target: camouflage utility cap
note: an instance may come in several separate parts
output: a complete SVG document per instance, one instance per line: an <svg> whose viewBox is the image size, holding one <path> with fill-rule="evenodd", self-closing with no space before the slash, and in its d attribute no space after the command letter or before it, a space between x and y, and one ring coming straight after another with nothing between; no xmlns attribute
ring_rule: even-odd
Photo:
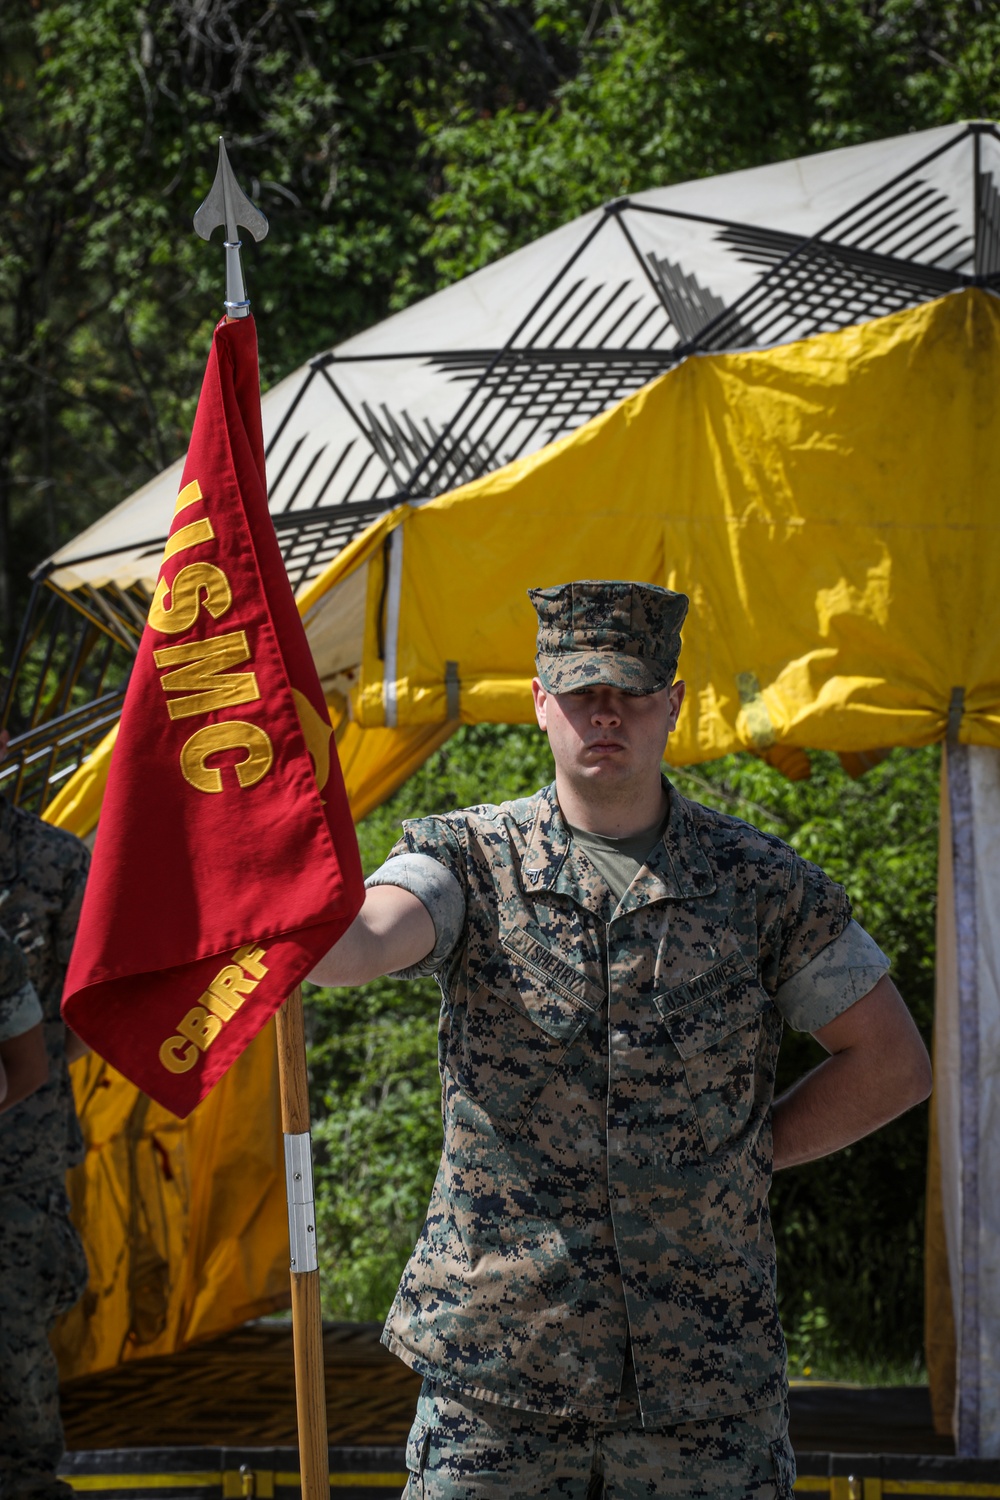
<svg viewBox="0 0 1000 1500"><path fill-rule="evenodd" d="M586 580L527 591L539 617L536 663L539 678L547 692L562 693L597 684L609 685L630 694L641 695L659 691L673 682L680 650L680 631L690 603L686 595L653 585L635 582Z"/></svg>

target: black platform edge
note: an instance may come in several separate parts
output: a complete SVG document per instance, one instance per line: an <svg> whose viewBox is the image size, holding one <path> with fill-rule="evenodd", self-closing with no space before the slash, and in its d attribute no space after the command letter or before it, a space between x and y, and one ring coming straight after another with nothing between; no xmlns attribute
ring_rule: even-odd
<svg viewBox="0 0 1000 1500"><path fill-rule="evenodd" d="M105 1496L110 1500L223 1500L291 1500L300 1493L298 1450L294 1447L206 1447L138 1448L81 1451L66 1454L58 1472L79 1494L98 1500ZM332 1447L329 1452L331 1500L397 1500L407 1479L404 1448L368 1447Z"/></svg>
<svg viewBox="0 0 1000 1500"><path fill-rule="evenodd" d="M212 1447L102 1449L67 1454L59 1472L77 1492L94 1500L127 1500L292 1500L299 1492L298 1454L296 1447ZM1000 1498L1000 1460L975 1460L926 1455L813 1453L799 1455L796 1492L838 1500L868 1500L873 1496L920 1495L925 1500L951 1500L962 1495ZM397 1500L406 1480L404 1448L365 1447L330 1448L331 1500Z"/></svg>

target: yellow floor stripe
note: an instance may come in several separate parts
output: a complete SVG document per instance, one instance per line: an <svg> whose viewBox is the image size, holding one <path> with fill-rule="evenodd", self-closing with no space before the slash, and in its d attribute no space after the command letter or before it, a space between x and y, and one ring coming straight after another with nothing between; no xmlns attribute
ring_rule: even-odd
<svg viewBox="0 0 1000 1500"><path fill-rule="evenodd" d="M341 1473L330 1473L330 1487L383 1488L387 1487L400 1488L406 1484L408 1476L405 1472L389 1473ZM275 1485L283 1487L300 1487L300 1474L296 1472L277 1472L274 1476Z"/></svg>
<svg viewBox="0 0 1000 1500"><path fill-rule="evenodd" d="M68 1475L61 1477L75 1489L82 1492L177 1488L209 1488L218 1489L220 1485L220 1475L217 1471L208 1473L160 1474Z"/></svg>
<svg viewBox="0 0 1000 1500"><path fill-rule="evenodd" d="M64 1477L75 1490L82 1492L177 1488L203 1488L218 1489L220 1485L220 1473L191 1473L182 1474L82 1475ZM407 1482L407 1473L340 1473L330 1474L331 1488L388 1488L401 1489ZM300 1473L287 1472L274 1474L274 1483L280 1486L298 1488L300 1484Z"/></svg>
<svg viewBox="0 0 1000 1500"><path fill-rule="evenodd" d="M1000 1484L968 1481L924 1480L889 1480L880 1480L881 1494L885 1497L894 1496L969 1497L969 1500L1000 1500ZM797 1493L830 1494L846 1482L841 1475L838 1479L819 1476L799 1476L794 1486ZM866 1490L874 1488L871 1475L863 1479L859 1477Z"/></svg>
<svg viewBox="0 0 1000 1500"><path fill-rule="evenodd" d="M401 1489L407 1482L408 1476L406 1472L391 1474L331 1474L330 1479L331 1487L391 1487L395 1489Z"/></svg>
<svg viewBox="0 0 1000 1500"><path fill-rule="evenodd" d="M219 1472L192 1472L180 1474L67 1475L65 1480L78 1492L149 1490L172 1488L191 1489L218 1489L221 1484ZM971 1500L1000 1500L1000 1484L966 1481L886 1479L881 1484L883 1496L916 1496L967 1497ZM401 1489L407 1481L407 1473L339 1473L330 1474L331 1488L386 1488ZM796 1478L796 1493L831 1494L832 1482L828 1477L807 1475ZM297 1488L300 1484L300 1473L296 1472L274 1473L274 1484L288 1488Z"/></svg>
<svg viewBox="0 0 1000 1500"><path fill-rule="evenodd" d="M964 1481L906 1480L883 1480L883 1495L912 1495L978 1497L982 1500L1000 1500L1000 1484Z"/></svg>

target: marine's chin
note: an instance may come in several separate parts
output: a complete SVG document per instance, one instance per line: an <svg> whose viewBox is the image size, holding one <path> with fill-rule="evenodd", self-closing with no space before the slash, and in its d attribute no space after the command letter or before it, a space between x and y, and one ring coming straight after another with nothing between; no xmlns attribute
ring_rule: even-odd
<svg viewBox="0 0 1000 1500"><path fill-rule="evenodd" d="M610 791L623 786L630 780L631 770L625 759L611 756L591 757L585 758L575 767L574 778L583 790L588 788L593 792L599 788L606 788Z"/></svg>

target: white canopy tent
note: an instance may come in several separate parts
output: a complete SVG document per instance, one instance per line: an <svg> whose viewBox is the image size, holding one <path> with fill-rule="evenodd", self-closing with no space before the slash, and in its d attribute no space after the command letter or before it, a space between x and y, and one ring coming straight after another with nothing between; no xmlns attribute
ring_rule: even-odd
<svg viewBox="0 0 1000 1500"><path fill-rule="evenodd" d="M992 124L951 126L648 191L595 210L309 361L263 396L271 507L294 586L301 587L377 515L403 500L418 504L561 437L696 350L770 346L887 314L1000 272L1000 140ZM49 584L64 591L154 583L182 466L178 462L58 551L46 564Z"/></svg>

